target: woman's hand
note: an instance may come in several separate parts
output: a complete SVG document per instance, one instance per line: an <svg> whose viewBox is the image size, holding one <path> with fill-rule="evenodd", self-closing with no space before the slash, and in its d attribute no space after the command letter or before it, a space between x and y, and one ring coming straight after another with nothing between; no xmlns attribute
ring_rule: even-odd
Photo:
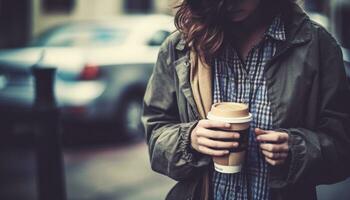
<svg viewBox="0 0 350 200"><path fill-rule="evenodd" d="M265 157L265 160L270 164L274 166L284 164L288 156L289 150L288 139L289 141L289 136L287 133L283 132L272 131L262 130L256 127L255 132L257 137L257 141L261 142L260 143L260 147Z"/></svg>
<svg viewBox="0 0 350 200"><path fill-rule="evenodd" d="M233 132L229 130L231 125L227 123L215 121L204 119L206 120L200 120L196 126L191 133L191 144L192 148L201 153L212 156L223 156L229 153L229 149L234 148L239 146L238 142L232 141L219 141L228 139L233 140L237 140L239 137L239 133Z"/></svg>

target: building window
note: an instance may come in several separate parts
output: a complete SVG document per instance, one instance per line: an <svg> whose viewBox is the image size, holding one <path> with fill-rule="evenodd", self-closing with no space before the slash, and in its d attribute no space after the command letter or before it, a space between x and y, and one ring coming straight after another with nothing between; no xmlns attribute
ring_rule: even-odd
<svg viewBox="0 0 350 200"><path fill-rule="evenodd" d="M30 1L16 0L0 0L0 48L6 48L23 47L27 43L30 36L31 26L30 20L31 16L30 7Z"/></svg>
<svg viewBox="0 0 350 200"><path fill-rule="evenodd" d="M125 11L128 13L147 13L152 11L153 7L153 1L151 0L124 0Z"/></svg>
<svg viewBox="0 0 350 200"><path fill-rule="evenodd" d="M340 27L340 41L343 47L350 49L350 28L348 20L350 19L350 3L347 5L342 6L339 13L340 17L339 21L341 22Z"/></svg>
<svg viewBox="0 0 350 200"><path fill-rule="evenodd" d="M42 0L42 5L45 12L69 12L73 9L75 1L76 0Z"/></svg>
<svg viewBox="0 0 350 200"><path fill-rule="evenodd" d="M305 9L308 11L317 12L322 13L324 11L324 7L325 3L324 0L306 0L305 2L304 0Z"/></svg>

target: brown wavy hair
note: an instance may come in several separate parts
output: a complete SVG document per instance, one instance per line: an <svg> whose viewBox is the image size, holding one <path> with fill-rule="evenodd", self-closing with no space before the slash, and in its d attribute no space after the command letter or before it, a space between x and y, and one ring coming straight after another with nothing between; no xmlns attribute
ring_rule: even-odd
<svg viewBox="0 0 350 200"><path fill-rule="evenodd" d="M209 62L212 58L220 53L224 48L227 39L225 36L227 25L231 22L225 17L227 12L234 8L235 0L183 0L174 8L178 9L175 15L175 25L177 28L183 35L186 41L187 45L194 49L197 54L207 62ZM294 2L294 0L261 0L264 6L269 7L269 14L274 10L278 10Z"/></svg>

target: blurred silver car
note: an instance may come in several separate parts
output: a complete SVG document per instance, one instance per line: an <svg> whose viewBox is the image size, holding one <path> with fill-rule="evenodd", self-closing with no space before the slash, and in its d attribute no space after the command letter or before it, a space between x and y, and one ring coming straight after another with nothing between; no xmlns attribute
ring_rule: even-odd
<svg viewBox="0 0 350 200"><path fill-rule="evenodd" d="M44 67L58 67L55 88L55 92L58 104L62 111L63 124L67 127L102 125L100 132L113 130L116 134L122 133L130 137L139 137L143 134L140 119L142 97L148 80L152 71L160 45L171 32L175 30L172 17L164 15L135 15L121 17L111 20L88 21L68 23L53 28L45 32L27 47L0 51L0 108L3 113L15 112L18 117L23 111L30 108L33 102L34 94L33 78L30 72L31 67L37 63L41 55L45 55L39 64ZM19 120L14 128L18 127Z"/></svg>

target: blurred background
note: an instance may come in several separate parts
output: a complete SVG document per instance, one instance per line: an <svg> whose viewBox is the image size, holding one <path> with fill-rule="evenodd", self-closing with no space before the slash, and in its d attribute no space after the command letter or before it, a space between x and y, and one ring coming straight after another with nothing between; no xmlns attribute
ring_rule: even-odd
<svg viewBox="0 0 350 200"><path fill-rule="evenodd" d="M0 0L0 164L0 200L20 200L45 199L41 195L43 189L61 188L57 193L65 193L68 200L140 200L161 200L175 183L168 178L151 171L140 118L144 91L154 65L159 47L168 35L175 30L173 22L173 10L176 0ZM350 18L350 0L304 0L304 6L311 18L321 24L336 37L342 48L347 73L350 78L350 27L347 22ZM318 187L318 196L320 200L342 199L347 200L350 196L350 180L338 184ZM49 77L43 78L41 98L35 89L35 78L32 72L32 67L43 69L56 68L52 83ZM51 82L54 93L50 93ZM57 172L56 176L51 177L52 172ZM51 94L56 99L48 98ZM61 136L62 144L58 142Z"/></svg>

